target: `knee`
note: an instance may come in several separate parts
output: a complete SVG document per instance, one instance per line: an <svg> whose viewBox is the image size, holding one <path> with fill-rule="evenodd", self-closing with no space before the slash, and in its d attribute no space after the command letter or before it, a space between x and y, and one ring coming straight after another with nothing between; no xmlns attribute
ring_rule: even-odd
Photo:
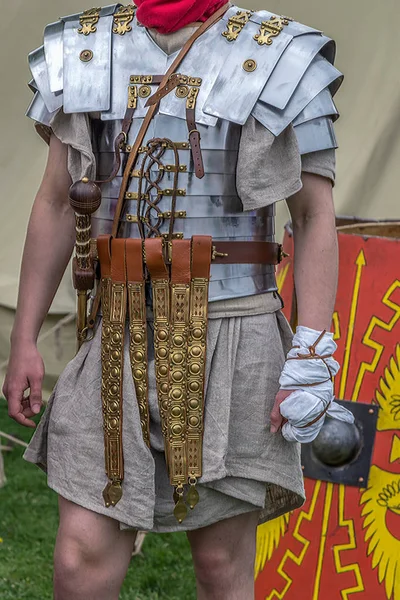
<svg viewBox="0 0 400 600"><path fill-rule="evenodd" d="M57 540L54 557L54 572L55 582L64 587L68 587L78 580L86 575L94 568L101 566L103 557L101 550L86 537L75 532L67 534L62 533L58 535Z"/></svg>
<svg viewBox="0 0 400 600"><path fill-rule="evenodd" d="M229 583L232 579L235 569L235 565L234 554L226 548L221 548L216 547L204 549L194 550L193 555L194 566L198 582L204 586L211 588L217 587L221 588L225 587L224 583Z"/></svg>

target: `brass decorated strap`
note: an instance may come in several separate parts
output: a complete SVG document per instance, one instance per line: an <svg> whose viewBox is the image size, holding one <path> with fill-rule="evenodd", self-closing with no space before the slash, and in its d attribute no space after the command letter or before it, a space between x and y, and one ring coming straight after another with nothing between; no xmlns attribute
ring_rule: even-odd
<svg viewBox="0 0 400 600"><path fill-rule="evenodd" d="M103 310L102 333L102 398L104 433L105 449L105 467L109 482L103 492L103 498L107 507L116 505L122 496L122 483L124 476L122 441L122 397L124 332L126 313L125 252L125 239L109 239L98 239L99 258L102 271L102 304Z"/></svg>
<svg viewBox="0 0 400 600"><path fill-rule="evenodd" d="M190 479L196 479L202 476L202 447L204 424L204 395L208 315L208 294L212 248L212 238L208 236L192 236L192 272L190 296L190 319L188 348L187 381L188 390L187 397L187 427L188 461L188 474Z"/></svg>
<svg viewBox="0 0 400 600"><path fill-rule="evenodd" d="M129 345L132 373L137 399L144 442L150 447L150 420L148 402L148 365L146 308L144 271L143 266L143 242L139 239L126 239L126 257L129 315L129 323L130 341Z"/></svg>
<svg viewBox="0 0 400 600"><path fill-rule="evenodd" d="M169 362L169 373L170 379L168 409L168 427L170 458L170 483L177 487L183 486L187 481L188 475L187 464L186 405L187 387L186 370L188 346L190 299L190 265L191 261L190 250L190 240L172 240L171 292L171 320Z"/></svg>
<svg viewBox="0 0 400 600"><path fill-rule="evenodd" d="M165 453L167 466L169 467L168 426L169 370L169 338L170 316L170 298L169 275L163 256L163 245L162 238L158 238L145 239L145 250L146 264L150 274L152 283L153 293L154 338L155 371L157 392L162 432L164 440Z"/></svg>

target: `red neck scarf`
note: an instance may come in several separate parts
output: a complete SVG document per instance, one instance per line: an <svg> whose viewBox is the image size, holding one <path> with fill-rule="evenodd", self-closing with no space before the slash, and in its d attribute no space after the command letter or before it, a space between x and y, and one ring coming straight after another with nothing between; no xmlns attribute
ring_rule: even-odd
<svg viewBox="0 0 400 600"><path fill-rule="evenodd" d="M136 14L139 22L147 28L153 28L162 34L171 33L180 29L193 22L205 22L215 12L225 4L227 4L227 0L134 0L138 8Z"/></svg>

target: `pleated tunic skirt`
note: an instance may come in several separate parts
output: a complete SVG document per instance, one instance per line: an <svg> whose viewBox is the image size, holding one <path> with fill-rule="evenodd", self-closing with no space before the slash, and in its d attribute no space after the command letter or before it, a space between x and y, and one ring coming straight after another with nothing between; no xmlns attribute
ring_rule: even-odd
<svg viewBox="0 0 400 600"><path fill-rule="evenodd" d="M277 303L277 297L271 295L268 312L238 316L221 316L211 313L209 320L206 370L203 475L198 484L200 502L180 525L174 517L173 489L169 482L166 466L154 374L153 323L150 314L148 322L149 356L149 394L151 449L143 441L138 408L129 359L128 334L126 338L123 380L123 447L125 472L122 499L115 507L105 508L102 492L108 481L105 471L101 389L101 317L97 322L94 338L83 346L61 375L24 455L25 460L36 464L46 472L49 487L63 497L97 513L116 519L121 529L167 532L197 529L246 512L258 511L260 524L303 505L304 492L299 445L286 442L280 433L270 434L270 415L279 385L278 381L292 337L290 328Z"/></svg>

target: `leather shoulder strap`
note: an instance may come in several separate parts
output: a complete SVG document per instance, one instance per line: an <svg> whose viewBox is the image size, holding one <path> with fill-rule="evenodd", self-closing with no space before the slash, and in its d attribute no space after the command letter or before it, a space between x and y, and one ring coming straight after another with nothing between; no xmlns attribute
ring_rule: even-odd
<svg viewBox="0 0 400 600"><path fill-rule="evenodd" d="M143 122L129 156L124 172L120 191L113 222L112 235L116 238L118 231L120 218L123 208L125 195L128 184L131 171L137 159L138 151L141 146L150 123L158 107L158 102L149 107ZM199 27L183 47L163 78L160 84L159 89L164 87L170 77L177 69L197 39L219 20L220 20L228 9L230 5L225 5L217 11L205 22Z"/></svg>

